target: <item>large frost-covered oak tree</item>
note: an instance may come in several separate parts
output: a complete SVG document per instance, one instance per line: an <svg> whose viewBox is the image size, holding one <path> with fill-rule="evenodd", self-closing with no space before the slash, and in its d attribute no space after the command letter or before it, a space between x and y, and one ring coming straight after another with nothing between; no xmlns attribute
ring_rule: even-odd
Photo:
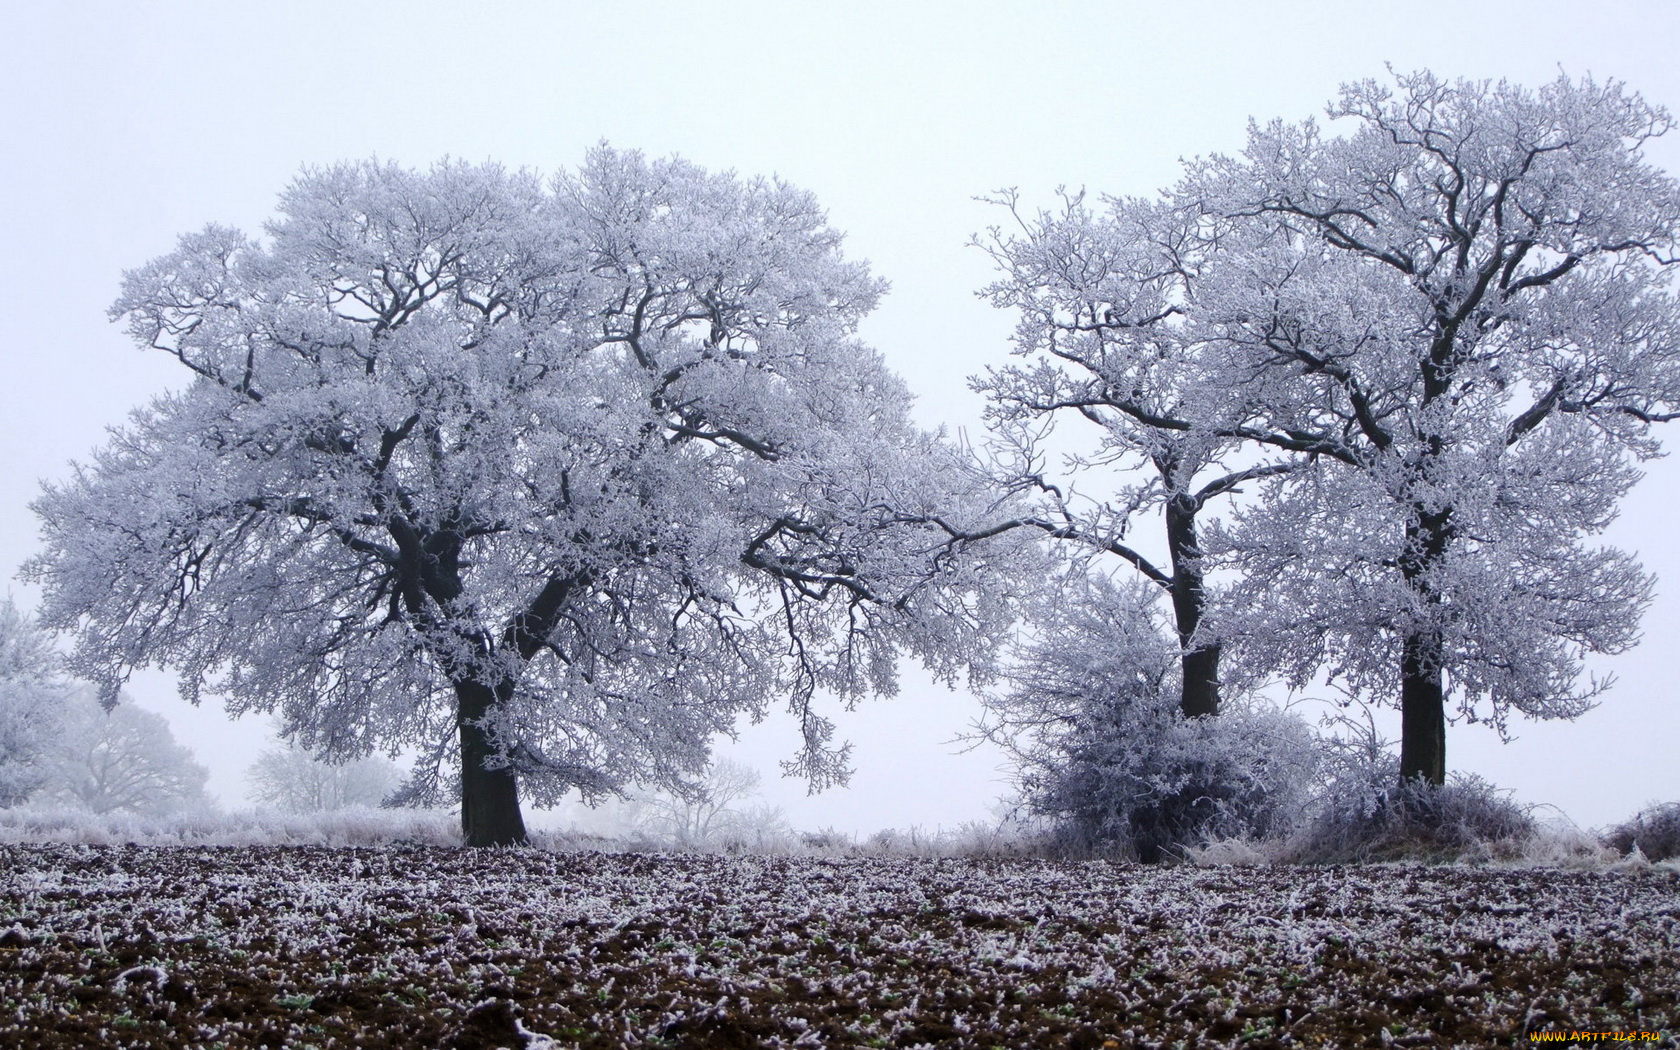
<svg viewBox="0 0 1680 1050"><path fill-rule="evenodd" d="M1254 125L1242 155L1196 160L1160 203L1151 252L1190 276L1161 300L1158 269L1094 290L1093 331L1165 316L1174 349L1195 346L1201 397L1172 403L1150 376L1172 357L1136 335L1108 342L1138 360L1136 386L1105 384L1110 407L1168 435L1247 443L1254 454L1298 457L1209 546L1240 572L1218 635L1255 667L1281 672L1298 687L1322 675L1355 695L1397 702L1402 712L1401 777L1443 781L1448 698L1462 715L1503 725L1511 710L1537 717L1576 717L1605 683L1583 678L1582 657L1632 645L1650 581L1626 553L1591 545L1637 474L1632 461L1660 453L1650 427L1680 411L1680 318L1672 278L1680 227L1680 187L1643 159L1642 146L1671 127L1669 116L1618 85L1561 79L1537 91L1416 74L1346 86L1330 113L1349 133L1327 138L1315 123ZM1077 255L1063 264L1074 273L1095 264Z"/></svg>
<svg viewBox="0 0 1680 1050"><path fill-rule="evenodd" d="M459 782L464 839L475 846L524 840L518 793L548 803L574 788L594 797L637 783L685 788L706 763L709 737L785 696L804 722L804 747L789 767L819 783L844 775L844 753L811 703L818 688L849 698L892 688L897 654L915 653L942 675L987 659L989 638L1010 605L984 548L926 524L982 510L948 447L909 423L907 391L853 332L884 286L847 259L811 196L779 182L743 179L600 147L579 171L544 181L489 166L441 165L426 174L368 162L304 173L287 191L263 241L212 225L128 276L114 311L140 344L174 357L191 383L141 409L75 476L38 499L47 547L26 572L45 586L43 622L79 633L71 665L111 695L133 666L174 667L189 699L212 687L236 710L278 710L288 734L315 752L350 757L380 746L419 749L411 796L436 798Z"/></svg>
<svg viewBox="0 0 1680 1050"><path fill-rule="evenodd" d="M1227 219L1247 244L1217 323L1238 367L1267 374L1250 426L1269 445L1319 455L1327 470L1277 484L1271 503L1249 515L1247 579L1264 585L1288 644L1276 655L1297 682L1317 665L1360 692L1397 695L1402 716L1401 777L1443 781L1448 695L1463 715L1503 725L1511 709L1536 717L1576 717L1604 683L1581 678L1584 653L1616 653L1633 643L1650 582L1628 554L1590 545L1637 474L1628 460L1660 452L1649 428L1680 410L1680 319L1672 278L1680 229L1680 185L1642 159L1642 145L1671 128L1669 116L1618 85L1561 79L1536 91L1413 74L1389 88L1370 82L1346 87L1331 114L1355 125L1346 137L1324 138L1312 124L1254 129L1243 157L1198 165L1186 186L1218 237Z"/></svg>

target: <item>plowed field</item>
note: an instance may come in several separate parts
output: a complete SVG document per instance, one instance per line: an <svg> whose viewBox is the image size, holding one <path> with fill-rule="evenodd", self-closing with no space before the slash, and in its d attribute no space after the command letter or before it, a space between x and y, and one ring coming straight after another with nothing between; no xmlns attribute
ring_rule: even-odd
<svg viewBox="0 0 1680 1050"><path fill-rule="evenodd" d="M1119 864L441 850L430 848L0 846L0 1047L61 1047L1045 1047L1528 1046L1531 1033L1623 1032L1642 1046L1673 1046L1680 1015L1680 890L1672 873L1401 867L1317 868L1149 868Z"/></svg>

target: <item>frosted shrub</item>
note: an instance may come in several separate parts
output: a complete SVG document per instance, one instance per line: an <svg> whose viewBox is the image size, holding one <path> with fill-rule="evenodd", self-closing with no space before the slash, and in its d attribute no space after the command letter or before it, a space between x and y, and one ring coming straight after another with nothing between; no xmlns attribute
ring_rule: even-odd
<svg viewBox="0 0 1680 1050"><path fill-rule="evenodd" d="M1216 717L1187 717L1181 713L1180 650L1163 627L1156 588L1135 582L1119 583L1076 564L1037 606L1038 635L1007 674L1010 690L986 695L989 719L980 730L1015 756L1022 801L1030 814L1051 823L1056 847L1072 854L1113 853L1152 863L1214 838L1282 835L1297 817L1316 762L1310 731L1298 717L1228 702Z"/></svg>
<svg viewBox="0 0 1680 1050"><path fill-rule="evenodd" d="M1370 819L1386 805L1392 790L1399 781L1399 763L1391 742L1379 734L1370 710L1365 708L1361 719L1344 715L1326 718L1322 724L1329 732L1320 735L1317 744L1320 758L1309 808L1310 820L1330 819L1343 826Z"/></svg>
<svg viewBox="0 0 1680 1050"><path fill-rule="evenodd" d="M1637 848L1648 860L1655 861L1680 857L1680 801L1647 807L1627 821L1613 828L1604 835L1605 844L1621 854L1630 854Z"/></svg>
<svg viewBox="0 0 1680 1050"><path fill-rule="evenodd" d="M1322 799L1315 818L1284 847L1284 858L1297 863L1352 863L1409 860L1444 862L1493 859L1516 860L1525 855L1539 828L1527 810L1486 780L1472 775L1455 775L1439 787L1418 779L1395 785L1373 796L1351 792L1343 797Z"/></svg>
<svg viewBox="0 0 1680 1050"><path fill-rule="evenodd" d="M797 836L798 845L805 852L815 854L846 855L856 851L857 844L852 834L830 827L811 831L800 831Z"/></svg>
<svg viewBox="0 0 1680 1050"><path fill-rule="evenodd" d="M1526 842L1520 862L1526 866L1603 868L1614 864L1622 859L1619 852L1608 846L1593 832L1580 828L1560 812L1546 820L1537 817L1535 834Z"/></svg>
<svg viewBox="0 0 1680 1050"><path fill-rule="evenodd" d="M1159 861L1212 839L1275 836L1286 832L1299 814L1314 760L1310 736L1298 717L1275 711L1232 709L1216 717L1184 718L1172 693L1143 691L1093 704L1083 725L1061 742L1066 765L1046 772L1030 795L1034 810L1057 821L1060 845L1073 852L1116 851L1146 862Z"/></svg>
<svg viewBox="0 0 1680 1050"><path fill-rule="evenodd" d="M1473 775L1454 775L1439 787L1416 779L1401 784L1398 759L1390 742L1380 736L1368 709L1362 719L1343 716L1328 720L1334 731L1319 738L1320 761L1316 785L1301 826L1277 847L1279 859L1297 863L1348 863L1407 860L1441 861L1522 859L1539 849L1551 856L1573 856L1575 851L1559 832L1541 844L1538 825L1527 810L1487 781Z"/></svg>

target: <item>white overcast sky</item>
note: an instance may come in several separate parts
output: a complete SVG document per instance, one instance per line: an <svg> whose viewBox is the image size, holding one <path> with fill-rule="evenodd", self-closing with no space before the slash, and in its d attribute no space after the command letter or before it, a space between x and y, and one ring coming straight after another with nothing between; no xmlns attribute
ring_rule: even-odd
<svg viewBox="0 0 1680 1050"><path fill-rule="evenodd" d="M39 543L29 503L43 478L60 478L133 408L180 379L160 356L137 351L104 316L123 272L169 250L177 236L214 220L255 232L298 167L374 155L419 167L444 156L555 171L601 140L748 174L775 174L815 192L859 256L894 286L864 332L917 392L924 423L975 426L979 405L964 379L1005 354L1008 319L974 297L990 265L966 240L1000 217L973 197L1009 185L1046 204L1057 185L1142 195L1173 181L1180 157L1239 149L1248 118L1319 116L1340 82L1425 66L1442 75L1539 83L1564 73L1621 79L1653 101L1680 108L1680 6L1673 3L1327 3L698 3L281 2L265 4L0 0L0 360L0 567L9 576ZM1601 665L1620 679L1601 707L1572 724L1518 724L1508 746L1477 725L1449 729L1449 762L1594 826L1622 818L1649 801L1680 799L1680 716L1671 705L1680 670L1680 555L1673 550L1680 464L1653 463L1611 534L1661 577L1639 650ZM806 800L798 783L775 783L774 760L796 746L785 722L755 728L737 751L766 770L767 794L799 826L865 830L981 819L1004 785L995 752L954 755L946 744L977 712L972 699L907 678L900 697L867 704L840 724L858 748L853 788ZM165 712L213 773L211 788L228 805L242 803L242 771L263 744L266 723L182 705L163 675L141 675L131 691L142 705ZM1649 150L1670 171L1680 172L1680 134ZM33 608L35 590L12 581L18 604Z"/></svg>

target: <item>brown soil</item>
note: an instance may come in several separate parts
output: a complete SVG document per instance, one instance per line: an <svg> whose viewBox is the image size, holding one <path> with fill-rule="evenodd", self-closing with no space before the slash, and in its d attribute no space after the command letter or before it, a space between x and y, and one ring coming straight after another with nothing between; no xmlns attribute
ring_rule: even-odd
<svg viewBox="0 0 1680 1050"><path fill-rule="evenodd" d="M1240 1047L1527 1046L1530 1031L1659 1032L1639 1046L1672 1046L1680 1018L1680 890L1672 873L1402 867L1205 869L1035 862L471 851L424 848L0 846L0 1046L37 1047L744 1047Z"/></svg>

